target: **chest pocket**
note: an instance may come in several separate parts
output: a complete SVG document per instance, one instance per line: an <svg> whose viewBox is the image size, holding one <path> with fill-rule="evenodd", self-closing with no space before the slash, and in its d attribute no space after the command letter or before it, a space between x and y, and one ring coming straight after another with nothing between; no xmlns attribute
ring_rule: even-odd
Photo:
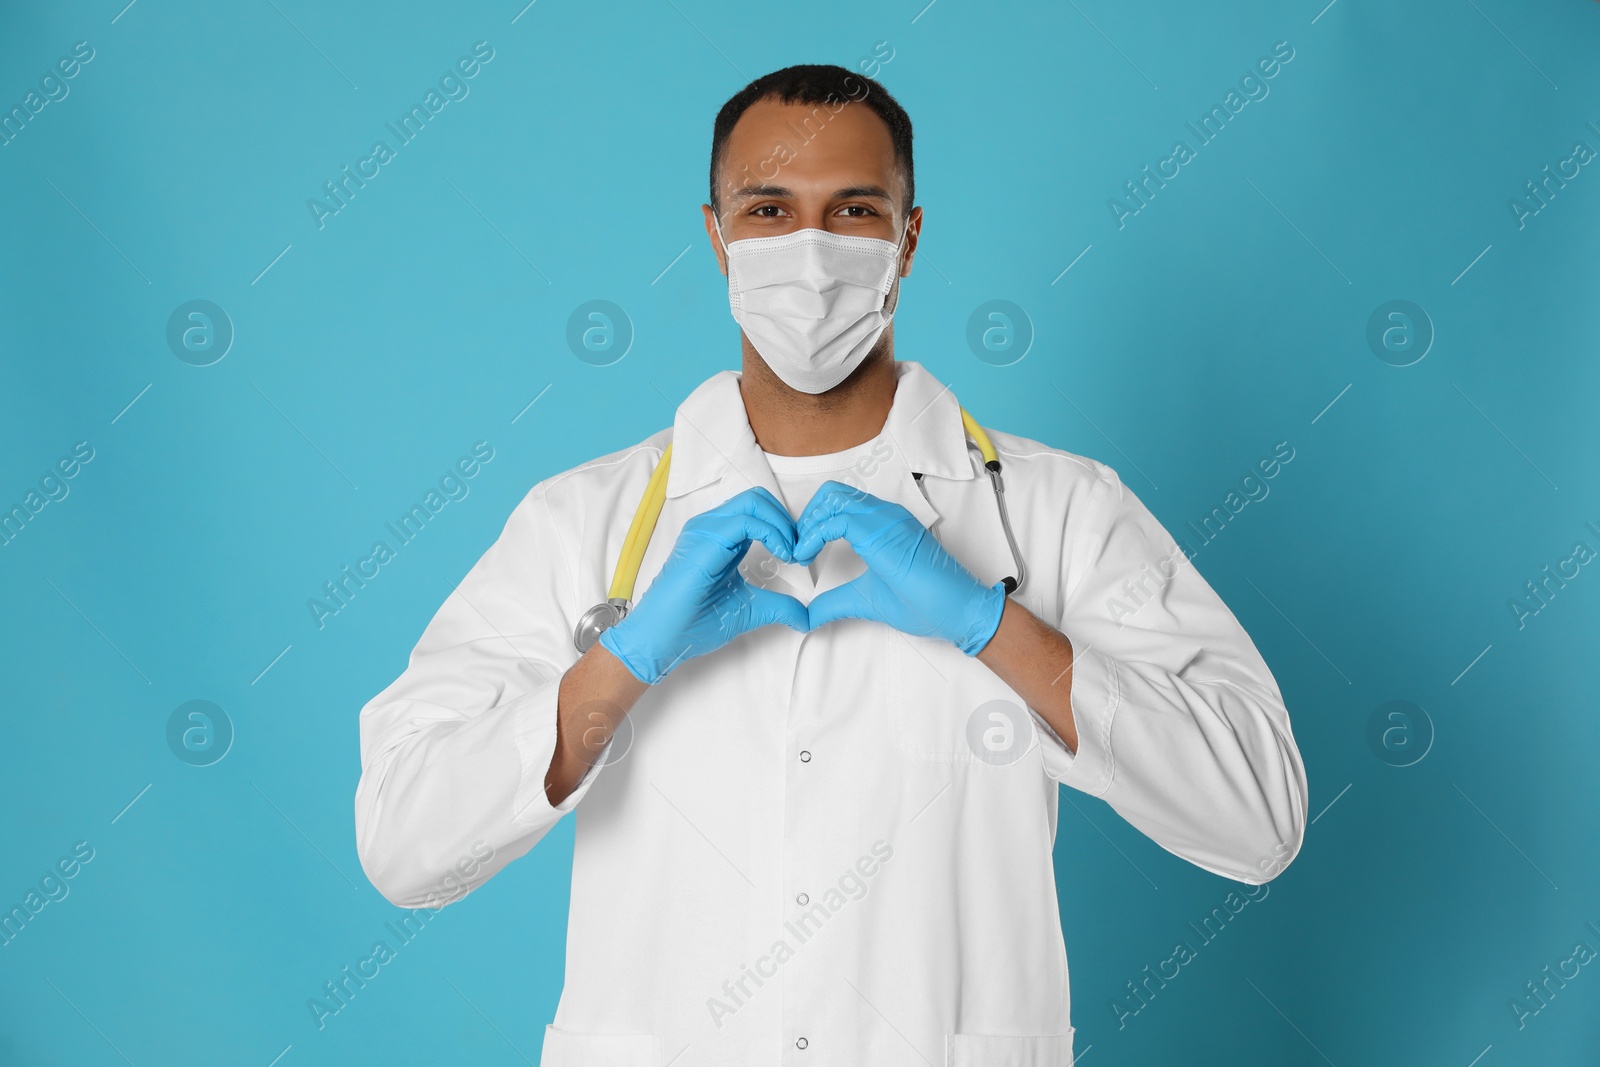
<svg viewBox="0 0 1600 1067"><path fill-rule="evenodd" d="M1021 760L1039 745L1033 719L1023 700L984 664L942 639L916 637L890 630L884 656L890 733L896 747L907 757L918 762L1008 766Z"/></svg>

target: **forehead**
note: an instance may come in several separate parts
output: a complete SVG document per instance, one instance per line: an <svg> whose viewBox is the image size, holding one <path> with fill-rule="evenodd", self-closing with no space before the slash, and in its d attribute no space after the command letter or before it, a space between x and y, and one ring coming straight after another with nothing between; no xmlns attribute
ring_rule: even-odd
<svg viewBox="0 0 1600 1067"><path fill-rule="evenodd" d="M752 182L772 182L798 190L812 187L828 189L869 184L897 188L893 143L887 124L864 103L843 98L831 104L788 104L769 98L758 101L743 113L726 140L721 167L721 182L734 188Z"/></svg>

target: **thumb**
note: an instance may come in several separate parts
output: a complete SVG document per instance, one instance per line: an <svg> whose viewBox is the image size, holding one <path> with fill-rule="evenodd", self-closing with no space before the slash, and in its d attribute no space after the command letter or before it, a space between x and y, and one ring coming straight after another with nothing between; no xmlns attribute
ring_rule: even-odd
<svg viewBox="0 0 1600 1067"><path fill-rule="evenodd" d="M857 618L883 621L879 612L874 608L864 583L870 575L865 574L849 582L819 594L810 602L809 609L810 628L814 630L830 622L847 618Z"/></svg>
<svg viewBox="0 0 1600 1067"><path fill-rule="evenodd" d="M806 607L792 596L753 586L749 590L752 598L749 610L750 628L754 629L773 623L782 623L802 633L808 632L811 626Z"/></svg>

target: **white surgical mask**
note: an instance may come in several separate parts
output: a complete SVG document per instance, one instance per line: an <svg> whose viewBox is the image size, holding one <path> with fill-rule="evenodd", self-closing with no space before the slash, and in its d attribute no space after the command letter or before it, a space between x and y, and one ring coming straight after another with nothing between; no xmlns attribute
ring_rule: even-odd
<svg viewBox="0 0 1600 1067"><path fill-rule="evenodd" d="M897 273L905 230L898 243L871 237L836 234L817 229L804 229L785 234L723 243L727 258L730 307L734 318L770 369L791 388L810 394L826 393L848 377L863 361L892 319L893 310L885 305ZM713 220L721 240L720 222Z"/></svg>

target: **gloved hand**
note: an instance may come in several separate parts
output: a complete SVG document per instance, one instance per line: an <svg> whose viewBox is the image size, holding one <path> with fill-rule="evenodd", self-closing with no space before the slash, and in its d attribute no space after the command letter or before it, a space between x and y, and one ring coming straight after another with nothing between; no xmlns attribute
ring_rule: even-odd
<svg viewBox="0 0 1600 1067"><path fill-rule="evenodd" d="M947 552L927 528L903 507L831 479L819 487L800 518L793 561L809 564L827 541L844 538L867 565L867 571L852 581L816 596L808 607L812 630L838 618L860 618L881 621L911 635L945 637L968 655L977 655L997 631L1006 600L1003 581L987 588Z"/></svg>
<svg viewBox="0 0 1600 1067"><path fill-rule="evenodd" d="M716 650L741 634L776 621L803 632L810 629L806 607L792 597L749 585L737 567L757 539L779 560L792 560L796 529L787 511L767 489L755 486L686 522L668 559L639 601L620 622L603 632L598 641L641 681L654 685L681 661Z"/></svg>

